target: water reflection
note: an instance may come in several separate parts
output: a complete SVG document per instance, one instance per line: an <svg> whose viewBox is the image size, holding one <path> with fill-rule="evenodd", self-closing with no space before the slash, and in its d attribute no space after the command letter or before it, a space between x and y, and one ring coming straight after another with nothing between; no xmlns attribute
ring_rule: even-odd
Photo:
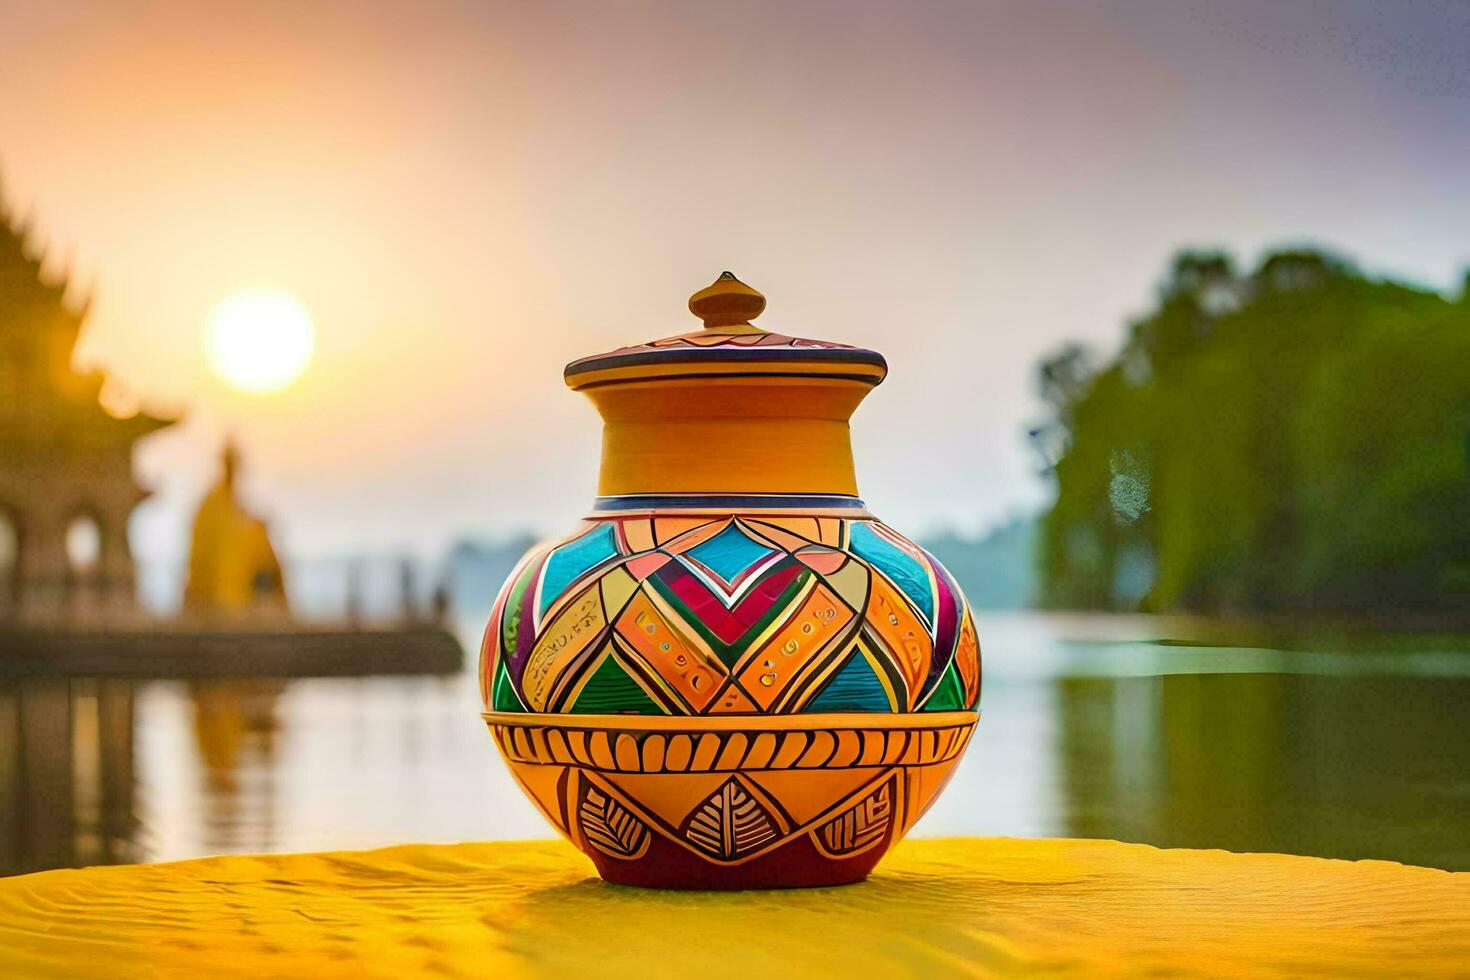
<svg viewBox="0 0 1470 980"><path fill-rule="evenodd" d="M1470 655L1451 650L1295 650L1162 646L1152 641L1164 627L1151 621L992 614L981 619L987 640L984 719L951 789L920 826L919 833L1110 837L1158 844L1392 859L1457 869L1470 868L1470 741L1462 737L1470 699ZM401 842L550 836L550 829L515 788L477 717L477 682L469 674L435 677L143 681L32 678L0 680L0 874L77 864L183 858L213 853L365 847Z"/></svg>
<svg viewBox="0 0 1470 980"><path fill-rule="evenodd" d="M214 679L189 682L188 689L193 711L194 740L199 753L203 795L208 804L202 816L201 843L207 852L268 851L274 848L275 808L276 740L280 727L275 708L287 682L277 679Z"/></svg>
<svg viewBox="0 0 1470 980"><path fill-rule="evenodd" d="M137 859L135 810L134 693L131 682L113 680L43 678L0 682L0 874L82 864L123 862Z"/></svg>
<svg viewBox="0 0 1470 980"><path fill-rule="evenodd" d="M1465 708L1470 705L1470 680L1454 678L1341 676L1238 673L1119 678L1067 677L1056 681L1059 698L1059 751L1068 798L1069 833L1087 837L1110 836L1162 845L1274 851L1351 858L1390 858L1445 867L1470 867L1466 833L1470 828L1470 742L1465 737Z"/></svg>

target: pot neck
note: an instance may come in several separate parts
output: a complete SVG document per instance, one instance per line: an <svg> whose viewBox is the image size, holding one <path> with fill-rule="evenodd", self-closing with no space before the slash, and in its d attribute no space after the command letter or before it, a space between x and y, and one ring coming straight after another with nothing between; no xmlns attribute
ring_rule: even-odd
<svg viewBox="0 0 1470 980"><path fill-rule="evenodd" d="M637 382L584 389L604 419L599 492L601 497L693 495L707 496L786 495L857 497L857 489L848 420L871 386L846 380L773 377L765 378L690 378L657 382Z"/></svg>

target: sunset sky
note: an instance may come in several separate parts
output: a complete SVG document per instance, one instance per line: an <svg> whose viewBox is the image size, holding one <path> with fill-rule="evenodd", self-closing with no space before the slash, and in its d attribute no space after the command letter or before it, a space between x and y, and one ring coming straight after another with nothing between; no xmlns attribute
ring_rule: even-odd
<svg viewBox="0 0 1470 980"><path fill-rule="evenodd" d="M1249 263L1269 245L1322 242L1374 271L1449 291L1470 259L1470 4L1459 2L790 3L75 2L0 0L0 167L10 205L35 211L38 231L97 297L80 360L104 367L153 411L185 411L188 422L144 445L139 472L160 494L139 512L134 546L145 561L173 561L225 430L239 434L250 470L251 500L271 516L287 552L304 556L403 549L433 556L459 533L562 529L580 515L594 492L599 426L590 404L561 386L561 365L576 356L694 328L684 300L727 268L768 295L761 327L875 347L888 355L892 372L854 419L860 488L878 514L915 534L949 524L977 529L1046 500L1023 431L1037 415L1035 361L1072 337L1111 348L1128 317L1145 311L1170 253L1182 245L1224 245ZM207 313L224 298L249 287L287 290L313 314L316 355L302 379L275 395L236 393L210 373L203 338Z"/></svg>

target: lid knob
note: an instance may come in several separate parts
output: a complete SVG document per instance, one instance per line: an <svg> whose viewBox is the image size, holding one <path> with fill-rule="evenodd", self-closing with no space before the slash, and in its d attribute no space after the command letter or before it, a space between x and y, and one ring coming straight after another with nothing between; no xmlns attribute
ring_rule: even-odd
<svg viewBox="0 0 1470 980"><path fill-rule="evenodd" d="M765 297L759 292L737 279L731 272L725 271L709 286L695 293L690 297L688 305L691 312L702 320L706 329L721 329L731 327L746 327L753 331L759 330L748 323L762 312L766 304Z"/></svg>

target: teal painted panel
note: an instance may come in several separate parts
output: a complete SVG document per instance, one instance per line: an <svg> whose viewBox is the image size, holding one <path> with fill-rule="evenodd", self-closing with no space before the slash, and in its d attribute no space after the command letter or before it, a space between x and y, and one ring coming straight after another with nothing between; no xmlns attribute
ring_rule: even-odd
<svg viewBox="0 0 1470 980"><path fill-rule="evenodd" d="M850 546L852 551L877 568L911 600L930 625L934 622L934 598L927 569L922 563L907 552L892 544L872 530L868 523L854 521L850 527Z"/></svg>
<svg viewBox="0 0 1470 980"><path fill-rule="evenodd" d="M570 584L587 571L618 554L613 524L605 523L555 550L547 560L542 578L538 617L544 615L547 608Z"/></svg>
<svg viewBox="0 0 1470 980"><path fill-rule="evenodd" d="M893 710L886 692L868 660L855 649L851 654L847 663L837 670L813 700L808 703L803 711L810 712L870 711L875 712L888 712Z"/></svg>
<svg viewBox="0 0 1470 980"><path fill-rule="evenodd" d="M732 523L719 533L686 552L688 556L720 576L726 582L732 582L744 571L766 557L774 553L772 549L754 540Z"/></svg>

